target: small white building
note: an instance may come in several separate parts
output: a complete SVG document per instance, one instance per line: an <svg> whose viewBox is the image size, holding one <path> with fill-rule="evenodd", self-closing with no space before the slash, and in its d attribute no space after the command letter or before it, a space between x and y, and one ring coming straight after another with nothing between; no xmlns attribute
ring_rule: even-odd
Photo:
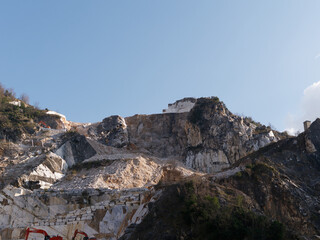
<svg viewBox="0 0 320 240"><path fill-rule="evenodd" d="M17 100L18 101L12 101L8 103L16 106L21 107L21 101Z"/></svg>

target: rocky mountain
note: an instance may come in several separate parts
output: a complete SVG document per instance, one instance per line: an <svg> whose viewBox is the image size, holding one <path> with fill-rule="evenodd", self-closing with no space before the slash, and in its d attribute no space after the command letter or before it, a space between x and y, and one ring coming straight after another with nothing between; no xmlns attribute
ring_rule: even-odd
<svg viewBox="0 0 320 240"><path fill-rule="evenodd" d="M213 175L207 175L201 178L197 177L190 178L175 185L166 186L164 192L159 200L151 206L150 211L142 223L126 233L121 239L319 239L320 222L319 203L320 137L320 119L316 119L305 132L296 137L287 138L271 144L239 160L229 169ZM162 210L169 201L171 207L165 211Z"/></svg>
<svg viewBox="0 0 320 240"><path fill-rule="evenodd" d="M308 130L296 137L291 137L254 121L250 118L233 115L217 97L207 98L186 98L169 105L161 114L145 115L135 115L130 117L112 116L92 124L83 124L67 121L63 115L46 110L37 115L29 115L27 123L32 123L32 130L10 135L9 139L1 134L0 151L0 239L24 239L26 228L31 227L44 230L50 235L58 235L70 240L76 228L98 239L296 239L312 239L320 236L319 222L318 185L320 138L320 120L315 121ZM8 132L13 125L23 130L22 115L26 115L23 106L14 105L15 112L20 114L16 124L1 128L0 132ZM43 239L43 234L31 233L29 239ZM0 117L8 114L8 110L2 113L0 108ZM5 122L13 121L7 118Z"/></svg>

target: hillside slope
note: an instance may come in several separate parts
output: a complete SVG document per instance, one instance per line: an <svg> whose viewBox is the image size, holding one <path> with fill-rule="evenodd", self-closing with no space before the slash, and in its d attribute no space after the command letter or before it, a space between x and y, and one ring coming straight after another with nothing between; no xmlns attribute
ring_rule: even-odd
<svg viewBox="0 0 320 240"><path fill-rule="evenodd" d="M251 221L260 221L257 229L254 225L245 231L258 231L269 234L273 227L279 227L283 236L290 237L294 224L299 225L300 215L290 215L292 221L268 210L261 202L260 195L252 195L244 190L256 192L266 190L273 181L267 178L261 178L266 187L260 190L261 183L251 179L258 159L268 159L264 154L275 146L281 146L295 139L246 118L232 114L218 98L188 98L177 101L161 114L140 115L124 118L120 116L110 116L97 123L85 124L68 122L63 115L46 110L36 110L42 113L38 116L29 116L29 120L33 125L33 132L16 134L10 139L2 137L0 163L0 239L23 239L26 227L34 227L46 230L51 235L60 235L67 239L71 238L75 229L80 229L99 239L117 239L121 237L133 239L137 236L147 239L152 228L158 228L154 233L154 239L172 239L167 237L194 239L201 237L202 221L213 221L217 217L226 217L230 220L234 217L233 213L243 215ZM166 224L159 228L157 216L169 213L165 202L171 202L170 218L177 220L176 224ZM297 228L297 235L306 233L308 237L317 234L317 224L312 231L308 226L303 228ZM211 204L212 212L206 213L195 205L205 206ZM14 113L25 114L23 106L15 105ZM316 146L311 138L306 141L311 152ZM289 175L284 178L280 175L279 181L294 182ZM149 227L142 227L146 216L153 225ZM282 229L281 222L288 223L288 230ZM290 204L285 201L280 203L283 209ZM32 234L33 239L41 239L41 235ZM22 129L22 121L19 117L17 126ZM162 235L167 225L170 233ZM181 216L188 218L189 222L182 222ZM205 219L199 218L199 214L206 214ZM281 165L269 167L281 169ZM236 220L242 222L244 218L240 217ZM229 226L225 225L225 231L229 231ZM292 197L293 201L297 201L297 196ZM190 226L196 229L187 231ZM174 209L181 213L175 215ZM276 164L277 160L268 160ZM302 186L308 187L309 182ZM181 192L184 200L179 197Z"/></svg>
<svg viewBox="0 0 320 240"><path fill-rule="evenodd" d="M162 186L165 190L160 199L152 207L149 213L140 225L132 226L121 239L241 239L320 239L320 214L319 187L320 165L320 119L316 119L308 130L296 137L288 138L269 145L239 160L229 169L216 174L209 174L205 178L192 177L177 185Z"/></svg>

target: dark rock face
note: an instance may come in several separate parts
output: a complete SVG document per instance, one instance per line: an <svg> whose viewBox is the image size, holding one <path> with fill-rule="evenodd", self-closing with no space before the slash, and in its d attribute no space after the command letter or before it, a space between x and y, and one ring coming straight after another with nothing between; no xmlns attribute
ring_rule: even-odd
<svg viewBox="0 0 320 240"><path fill-rule="evenodd" d="M0 129L0 139L6 139L11 140L15 142L16 142L21 139L21 137L23 134L23 130L20 128L13 129L7 128L4 128ZM30 132L32 132L31 130Z"/></svg>
<svg viewBox="0 0 320 240"><path fill-rule="evenodd" d="M187 113L182 113L178 114L172 113L167 114L143 115L137 115L124 119L126 120L129 138L129 143L136 145L139 149L144 149L157 156L165 158L166 157L175 157L181 159L187 144L187 136L184 127L187 121Z"/></svg>
<svg viewBox="0 0 320 240"><path fill-rule="evenodd" d="M65 127L64 123L62 121L58 115L46 114L42 116L38 119L39 123L41 121L43 122L52 129L64 129Z"/></svg>
<svg viewBox="0 0 320 240"><path fill-rule="evenodd" d="M294 181L284 174L282 174L274 168L272 163L258 160L252 164L251 163L252 168L246 169L239 174L226 179L222 179L217 183L227 187L238 189L251 199L252 202L256 203L255 209L267 216L277 220L290 228L291 231L303 235L311 237L317 233L313 225L310 220L310 216L307 209L306 200L307 198L312 199L305 195L304 189Z"/></svg>
<svg viewBox="0 0 320 240"><path fill-rule="evenodd" d="M27 189L33 190L38 189L41 187L39 183L39 181L26 181L23 183L23 187Z"/></svg>
<svg viewBox="0 0 320 240"><path fill-rule="evenodd" d="M105 118L101 123L99 123L97 127L91 127L88 132L89 136L94 139L109 146L117 147L121 147L125 146L128 142L128 138L127 127L125 120L121 117L116 115L117 116L113 116Z"/></svg>
<svg viewBox="0 0 320 240"><path fill-rule="evenodd" d="M314 148L315 151L320 151L320 119L318 118L311 124L310 128L306 131L307 137L307 139L310 139L312 144L313 144ZM312 150L313 147L311 146L310 146Z"/></svg>
<svg viewBox="0 0 320 240"><path fill-rule="evenodd" d="M93 156L97 153L96 151L84 135L76 134L74 136L69 139L57 149L56 154L60 156L61 158L65 159L69 167L77 163L79 163L86 159L87 159Z"/></svg>
<svg viewBox="0 0 320 240"><path fill-rule="evenodd" d="M319 213L320 207L320 152L319 150L320 122L318 118L310 127L306 132L302 133L297 137L286 139L270 145L242 159L242 160L236 164L245 167L245 171L242 172L241 177L234 177L220 181L219 184L231 186L240 190L257 202L261 210L267 215L279 220L301 234L312 240L315 235L320 235L320 217Z"/></svg>

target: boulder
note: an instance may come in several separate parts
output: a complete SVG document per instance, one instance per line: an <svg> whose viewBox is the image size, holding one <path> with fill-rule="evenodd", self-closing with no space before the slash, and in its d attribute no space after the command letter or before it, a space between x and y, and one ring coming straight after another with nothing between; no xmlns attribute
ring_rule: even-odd
<svg viewBox="0 0 320 240"><path fill-rule="evenodd" d="M119 148L125 146L128 142L128 137L127 126L124 118L120 117L122 116L114 115L116 116L111 116L106 118L100 123L96 126L92 126L88 131L89 136L94 139L99 141L100 142L109 146L113 146Z"/></svg>

